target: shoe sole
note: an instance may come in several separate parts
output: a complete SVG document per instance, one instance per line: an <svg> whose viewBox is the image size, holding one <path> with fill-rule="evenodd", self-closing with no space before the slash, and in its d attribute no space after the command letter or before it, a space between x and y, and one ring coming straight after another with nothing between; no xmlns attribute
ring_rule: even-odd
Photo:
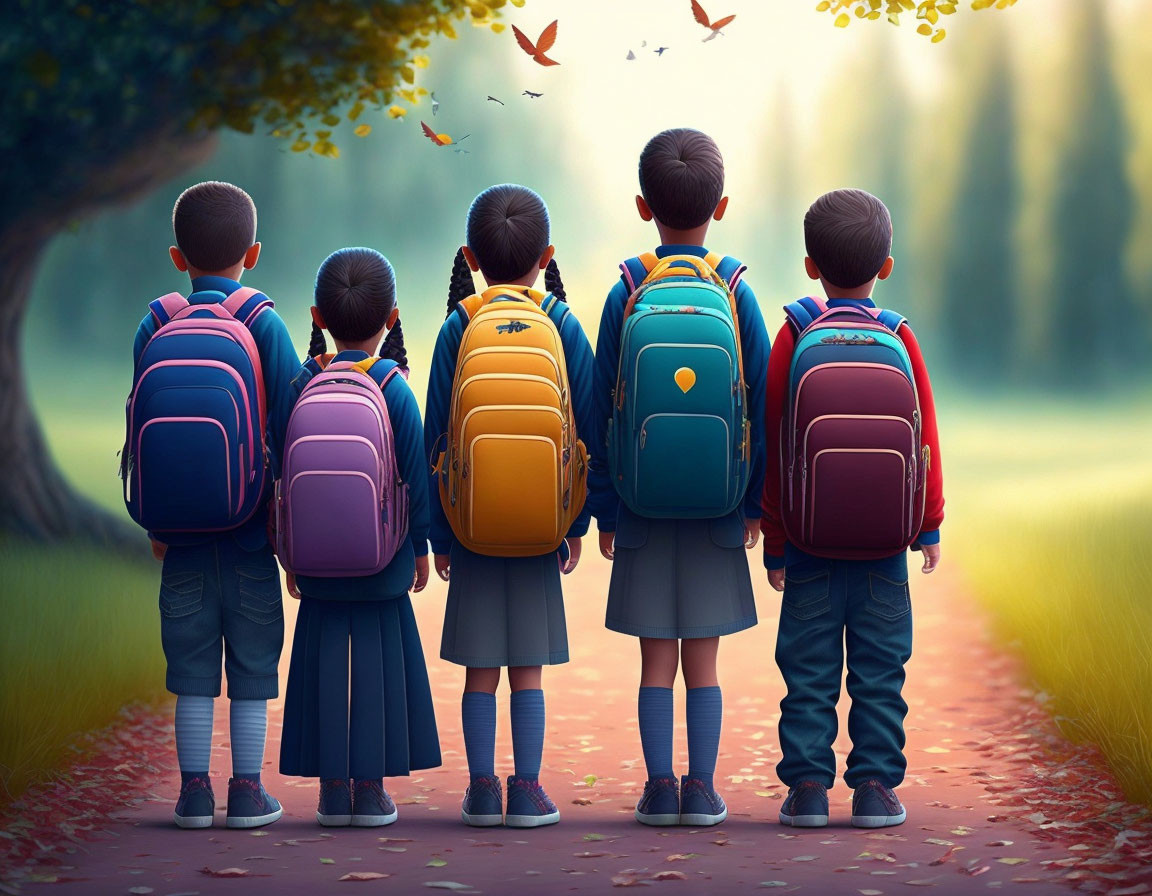
<svg viewBox="0 0 1152 896"><path fill-rule="evenodd" d="M650 826L676 826L680 824L680 818L679 814L644 814L638 808L635 812L635 818L639 823Z"/></svg>
<svg viewBox="0 0 1152 896"><path fill-rule="evenodd" d="M340 827L349 826L352 822L353 815L337 815L323 814L317 811L316 816L317 821L321 826L330 827Z"/></svg>
<svg viewBox="0 0 1152 896"><path fill-rule="evenodd" d="M213 816L195 816L185 817L174 813L174 822L177 827L184 829L202 829L211 827L213 823Z"/></svg>
<svg viewBox="0 0 1152 896"><path fill-rule="evenodd" d="M353 814L351 817L351 826L362 827L378 827L390 825L398 819L398 810L394 810L391 814L385 815L359 815Z"/></svg>
<svg viewBox="0 0 1152 896"><path fill-rule="evenodd" d="M721 814L716 815L697 813L682 813L679 817L679 824L683 826L691 826L696 827L709 826L713 826L721 823L727 819L728 815L727 808Z"/></svg>
<svg viewBox="0 0 1152 896"><path fill-rule="evenodd" d="M227 828L242 829L261 827L273 823L282 817L283 812L282 807L273 812L260 816L242 816L238 817L230 816L226 817L226 824Z"/></svg>
<svg viewBox="0 0 1152 896"><path fill-rule="evenodd" d="M779 815L779 820L782 825L797 827L815 828L827 826L829 819L829 815L799 815L793 816L787 815L781 812Z"/></svg>
<svg viewBox="0 0 1152 896"><path fill-rule="evenodd" d="M504 819L502 815L471 815L462 811L461 818L466 825L473 827L485 827L500 826L504 824Z"/></svg>
<svg viewBox="0 0 1152 896"><path fill-rule="evenodd" d="M560 813L557 811L546 815L534 816L510 815L506 816L505 821L505 826L516 828L531 828L550 825L558 823L560 819Z"/></svg>
<svg viewBox="0 0 1152 896"><path fill-rule="evenodd" d="M865 828L877 828L900 825L906 821L906 811L901 811L900 815L890 816L886 815L878 816L861 816L853 815L851 819L851 823L854 827Z"/></svg>

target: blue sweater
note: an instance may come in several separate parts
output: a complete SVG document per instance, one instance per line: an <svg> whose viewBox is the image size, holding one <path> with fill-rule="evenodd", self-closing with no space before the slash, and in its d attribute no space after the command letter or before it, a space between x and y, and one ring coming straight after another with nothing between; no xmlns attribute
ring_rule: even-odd
<svg viewBox="0 0 1152 896"><path fill-rule="evenodd" d="M373 576L340 578L297 577L298 585L304 597L331 600L385 600L406 594L413 581L415 570L415 555L425 556L429 525L429 504L420 412L414 395L403 376L393 376L383 394L393 432L399 473L409 490L409 530L407 540L387 567ZM290 413L305 385L322 370L314 359L308 359L299 370L289 387L288 413L276 422L277 442L282 452ZM359 362L370 356L363 351L345 351L334 355L333 362ZM383 376L376 371L384 365L377 363L369 373L379 383ZM277 455L277 464L282 463L282 456Z"/></svg>
<svg viewBox="0 0 1152 896"><path fill-rule="evenodd" d="M608 294L601 319L595 357L594 394L595 416L591 438L584 439L590 451L589 505L601 532L615 532L621 502L609 477L606 453L607 426L613 415L613 396L619 364L620 338L629 291L621 276ZM746 386L751 442L751 460L750 477L743 504L743 518L759 520L761 513L761 495L765 472L764 410L769 348L769 338L755 295L745 280L741 280L735 292ZM708 250L699 246L663 245L654 250L659 258L680 254L704 257Z"/></svg>
<svg viewBox="0 0 1152 896"><path fill-rule="evenodd" d="M268 449L273 463L269 483L278 475L281 445L277 440L275 421L282 418L285 422L294 400L289 387L301 364L284 321L273 309L263 311L252 324L251 332L259 353L266 396ZM240 283L224 277L202 276L190 281L193 291L188 299L191 304L220 303L228 295L240 288ZM248 522L224 535L233 537L242 548L249 551L259 550L267 544L267 511L261 507ZM149 312L140 323L134 340L133 359L135 369L145 347L158 329L155 318ZM181 545L200 544L222 537L219 533L165 535L164 542Z"/></svg>
<svg viewBox="0 0 1152 896"><path fill-rule="evenodd" d="M438 335L431 366L425 411L424 434L425 457L432 459L433 452L442 449L442 435L448 431L451 394L465 322L459 312L453 312L446 319ZM593 355L590 343L574 314L570 310L564 315L559 331L564 352L572 406L577 435L591 452L590 434L594 434L592 408ZM439 484L435 472L429 472L428 477L431 499L431 521L430 536L432 551L436 554L448 554L455 539L439 498ZM590 515L587 503L569 529L566 537L582 537L587 531Z"/></svg>

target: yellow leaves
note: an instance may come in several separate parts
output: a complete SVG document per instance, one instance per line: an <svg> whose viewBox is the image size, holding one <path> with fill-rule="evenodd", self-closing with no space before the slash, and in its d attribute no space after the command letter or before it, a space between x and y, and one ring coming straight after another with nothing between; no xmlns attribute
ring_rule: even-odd
<svg viewBox="0 0 1152 896"><path fill-rule="evenodd" d="M502 23L494 22L489 26L493 32L497 34L503 33L506 29L506 25Z"/></svg>
<svg viewBox="0 0 1152 896"><path fill-rule="evenodd" d="M340 122L340 118L334 114L328 113L323 116L321 120L324 124L330 127L336 127Z"/></svg>
<svg viewBox="0 0 1152 896"><path fill-rule="evenodd" d="M312 146L312 149L316 154L333 159L339 158L340 153L339 148L327 139L317 140Z"/></svg>
<svg viewBox="0 0 1152 896"><path fill-rule="evenodd" d="M356 127L353 132L355 136L361 138L366 137L370 134L372 129L371 125L365 123Z"/></svg>
<svg viewBox="0 0 1152 896"><path fill-rule="evenodd" d="M297 139L290 147L290 151L297 153L307 151L311 146L311 142L306 139Z"/></svg>
<svg viewBox="0 0 1152 896"><path fill-rule="evenodd" d="M362 114L364 107L364 103L361 101L357 101L349 110L347 114L348 121L354 121Z"/></svg>
<svg viewBox="0 0 1152 896"><path fill-rule="evenodd" d="M390 106L387 111L391 119L403 119L407 114L407 109L398 105L394 105Z"/></svg>
<svg viewBox="0 0 1152 896"><path fill-rule="evenodd" d="M861 20L874 21L884 18L892 25L900 26L902 15L912 14L919 23L916 33L929 38L931 43L938 43L945 39L947 33L945 28L941 27L942 17L955 15L960 7L959 0L819 0L815 7L815 12L833 15L835 28L847 28L853 17ZM1018 0L970 0L970 8L975 11L993 8L1001 10L1013 7Z"/></svg>
<svg viewBox="0 0 1152 896"><path fill-rule="evenodd" d="M414 55L411 61L413 66L420 69L427 69L429 65L429 57L426 55Z"/></svg>

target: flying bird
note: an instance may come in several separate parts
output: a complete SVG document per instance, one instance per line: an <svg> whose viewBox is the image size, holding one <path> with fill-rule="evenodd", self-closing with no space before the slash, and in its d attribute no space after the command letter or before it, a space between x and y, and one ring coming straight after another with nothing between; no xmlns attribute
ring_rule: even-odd
<svg viewBox="0 0 1152 896"><path fill-rule="evenodd" d="M438 111L440 104L435 95L434 90L430 95L432 103L432 112L434 116L438 113Z"/></svg>
<svg viewBox="0 0 1152 896"><path fill-rule="evenodd" d="M516 26L512 25L513 32L521 48L539 64L545 66L551 66L561 64L545 55L547 51L551 49L556 41L558 29L558 20L555 20L543 30L535 44Z"/></svg>
<svg viewBox="0 0 1152 896"><path fill-rule="evenodd" d="M626 60L631 61L637 59L633 51L629 50L626 57Z"/></svg>
<svg viewBox="0 0 1152 896"><path fill-rule="evenodd" d="M659 56L661 56L670 48L662 46L652 51Z"/></svg>
<svg viewBox="0 0 1152 896"><path fill-rule="evenodd" d="M539 98L544 94L535 92L529 90L525 90L522 95L529 96L527 97L534 99Z"/></svg>
<svg viewBox="0 0 1152 896"><path fill-rule="evenodd" d="M691 0L692 11L696 21L712 32L704 39L705 43L720 34L722 29L732 22L736 18L735 14L726 16L713 22L709 19L708 15L697 0Z"/></svg>
<svg viewBox="0 0 1152 896"><path fill-rule="evenodd" d="M421 125L424 135L433 142L436 146L444 146L459 143L466 139L471 134L467 134L457 140L446 134L438 134L424 122L421 120Z"/></svg>
<svg viewBox="0 0 1152 896"><path fill-rule="evenodd" d="M499 104L504 107L505 103L492 95L487 95L487 101L494 102Z"/></svg>

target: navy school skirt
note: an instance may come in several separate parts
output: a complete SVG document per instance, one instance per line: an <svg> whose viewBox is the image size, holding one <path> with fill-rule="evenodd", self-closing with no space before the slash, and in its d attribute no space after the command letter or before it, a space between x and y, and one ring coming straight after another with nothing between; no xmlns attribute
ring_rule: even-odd
<svg viewBox="0 0 1152 896"><path fill-rule="evenodd" d="M281 774L306 777L368 779L407 775L410 771L440 766L441 756L427 670L410 598L406 595L385 601L336 601L302 598L295 630L286 696L280 765Z"/></svg>

